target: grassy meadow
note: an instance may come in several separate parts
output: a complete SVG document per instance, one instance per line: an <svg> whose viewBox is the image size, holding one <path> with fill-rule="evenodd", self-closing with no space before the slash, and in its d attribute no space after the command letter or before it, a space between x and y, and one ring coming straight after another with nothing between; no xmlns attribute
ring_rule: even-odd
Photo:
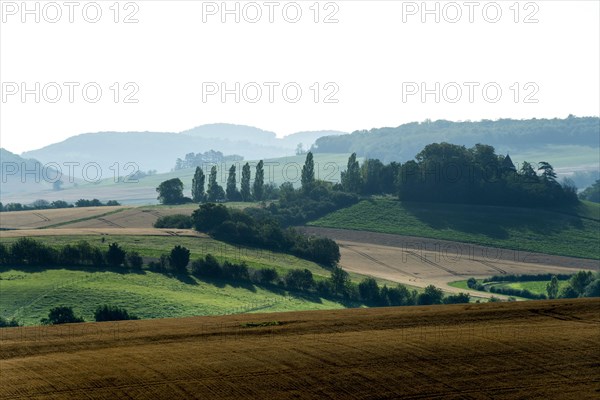
<svg viewBox="0 0 600 400"><path fill-rule="evenodd" d="M556 210L453 204L401 202L391 197L364 200L354 206L334 212L308 224L314 226L370 231L456 241L543 253L593 259L600 259L598 244L600 240L600 204L584 202L575 210Z"/></svg>

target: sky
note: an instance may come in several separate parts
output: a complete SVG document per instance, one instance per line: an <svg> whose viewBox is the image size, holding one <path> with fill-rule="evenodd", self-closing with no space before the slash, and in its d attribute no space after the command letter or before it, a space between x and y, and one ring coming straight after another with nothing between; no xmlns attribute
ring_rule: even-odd
<svg viewBox="0 0 600 400"><path fill-rule="evenodd" d="M0 1L0 146L17 153L36 149L81 133L104 131L148 131L177 132L208 123L227 123L251 125L283 135L310 130L337 130L349 132L429 119L470 120L509 118L563 118L569 115L596 116L600 113L600 1L407 2L403 1L239 1L110 1L27 1Z"/></svg>

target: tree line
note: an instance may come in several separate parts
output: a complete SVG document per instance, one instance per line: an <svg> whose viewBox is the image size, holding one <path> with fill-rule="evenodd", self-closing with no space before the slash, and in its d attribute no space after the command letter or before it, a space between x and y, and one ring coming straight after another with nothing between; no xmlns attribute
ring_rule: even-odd
<svg viewBox="0 0 600 400"><path fill-rule="evenodd" d="M415 159L402 164L395 162L384 164L378 159L367 159L360 166L355 152L349 158L346 171L342 172L341 185L343 190L364 195L381 194L396 194L400 200L528 207L572 206L579 202L574 185L567 183L561 185L553 168L548 162L539 162L537 170L527 161L517 170L509 156L496 155L494 147L487 145L477 144L471 148L447 143L434 143L428 145L418 153Z"/></svg>
<svg viewBox="0 0 600 400"><path fill-rule="evenodd" d="M30 204L14 203L8 203L4 206L0 201L0 212L22 211L31 210L60 209L78 207L90 207L113 206L120 206L119 202L115 200L110 200L105 203L97 199L87 200L89 199L80 199L73 203L67 202L63 200L58 200L51 202L43 199L39 199Z"/></svg>
<svg viewBox="0 0 600 400"><path fill-rule="evenodd" d="M486 138L487 143L499 148L537 149L550 145L575 145L598 148L598 132L600 128L600 119L596 117L576 117L571 115L566 118L517 120L509 119L455 122L446 120L415 122L404 124L398 127L356 131L348 135L330 136L318 138L311 150L316 153L351 153L356 152L359 157L377 159L387 162L412 159L422 147L429 143L439 142L441 138L467 146L472 146L480 142L482 137Z"/></svg>

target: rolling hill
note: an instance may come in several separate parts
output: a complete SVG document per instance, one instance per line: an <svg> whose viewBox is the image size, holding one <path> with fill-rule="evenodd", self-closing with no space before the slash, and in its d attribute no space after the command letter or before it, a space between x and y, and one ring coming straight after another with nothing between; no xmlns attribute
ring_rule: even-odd
<svg viewBox="0 0 600 400"><path fill-rule="evenodd" d="M580 208L569 213L564 211L524 208L467 205L436 203L419 203L401 202L391 198L375 198L335 212L308 224L313 226L378 232L479 244L503 248L600 260L598 245L600 237L600 205L584 201Z"/></svg>
<svg viewBox="0 0 600 400"><path fill-rule="evenodd" d="M42 148L25 152L23 156L37 159L44 163L56 162L62 165L68 162L80 163L79 172L87 163L97 163L102 169L104 177L112 176L115 163L119 163L122 169L125 163L134 163L141 171L152 170L163 172L169 171L174 167L176 159L184 157L188 153L193 152L197 153L212 150L220 151L225 154L238 154L249 160L280 157L293 155L297 145L302 142L306 148L310 147L318 137L344 133L335 131L307 132L293 134L281 139L276 137L275 133L248 126L225 124L211 124L197 127L180 133L164 132L102 132L81 134Z"/></svg>

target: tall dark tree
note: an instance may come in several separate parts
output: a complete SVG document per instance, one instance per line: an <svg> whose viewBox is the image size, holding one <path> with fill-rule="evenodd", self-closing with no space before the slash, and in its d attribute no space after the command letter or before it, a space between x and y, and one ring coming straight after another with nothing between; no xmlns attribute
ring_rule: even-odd
<svg viewBox="0 0 600 400"><path fill-rule="evenodd" d="M117 267L122 265L125 261L126 253L117 243L113 243L109 245L109 248L106 254L106 260L109 265L113 267Z"/></svg>
<svg viewBox="0 0 600 400"><path fill-rule="evenodd" d="M249 163L245 163L242 169L241 186L240 194L243 202L247 202L252 200L250 185L250 181L251 177L250 167Z"/></svg>
<svg viewBox="0 0 600 400"><path fill-rule="evenodd" d="M348 192L355 193L359 193L362 183L360 172L360 168L359 163L356 158L357 158L356 153L352 153L348 160L347 167L346 171L341 173L341 182L344 189Z"/></svg>
<svg viewBox="0 0 600 400"><path fill-rule="evenodd" d="M229 201L236 201L240 200L240 193L237 189L236 184L236 168L235 164L232 164L229 171L226 188L226 196Z"/></svg>
<svg viewBox="0 0 600 400"><path fill-rule="evenodd" d="M302 169L301 178L302 189L306 190L310 189L313 185L315 181L314 162L313 156L312 152L308 152L305 161L305 163Z"/></svg>
<svg viewBox="0 0 600 400"><path fill-rule="evenodd" d="M556 183L556 180L557 176L553 168L548 162L543 161L539 163L540 165L538 169L538 170L543 171L542 174L542 179L543 179L548 182L555 183Z"/></svg>
<svg viewBox="0 0 600 400"><path fill-rule="evenodd" d="M192 198L194 202L199 203L203 201L205 197L205 175L203 171L200 167L196 167L195 173L192 182Z"/></svg>
<svg viewBox="0 0 600 400"><path fill-rule="evenodd" d="M264 189L264 165L263 160L260 160L256 167L255 179L253 185L253 196L256 201L260 201L263 199Z"/></svg>
<svg viewBox="0 0 600 400"><path fill-rule="evenodd" d="M183 192L184 187L182 181L178 178L173 178L163 182L158 186L156 190L159 194L157 199L163 204L178 204L182 203L184 199Z"/></svg>
<svg viewBox="0 0 600 400"><path fill-rule="evenodd" d="M222 201L225 199L225 193L222 187L218 184L217 179L217 170L216 166L212 166L211 171L209 177L207 192L207 198L209 202Z"/></svg>
<svg viewBox="0 0 600 400"><path fill-rule="evenodd" d="M175 271L180 272L187 272L186 268L189 262L190 258L190 250L180 245L176 245L171 251L169 257L169 264Z"/></svg>

